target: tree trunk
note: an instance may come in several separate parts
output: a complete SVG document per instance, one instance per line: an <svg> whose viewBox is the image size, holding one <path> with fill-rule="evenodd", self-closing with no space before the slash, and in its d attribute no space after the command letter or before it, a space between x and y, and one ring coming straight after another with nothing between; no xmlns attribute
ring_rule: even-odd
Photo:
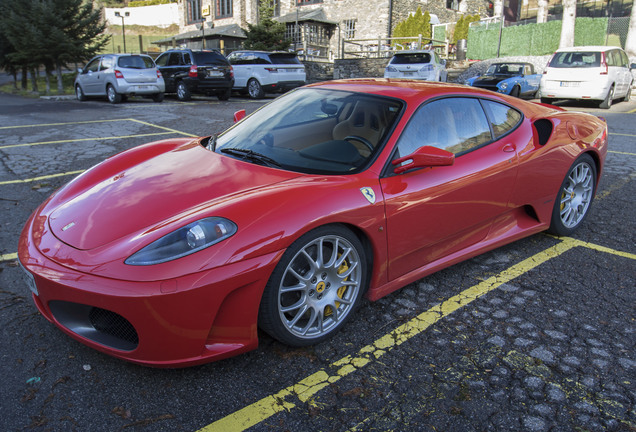
<svg viewBox="0 0 636 432"><path fill-rule="evenodd" d="M548 12L548 0L538 0L537 22L538 23L543 23L547 22Z"/></svg>
<svg viewBox="0 0 636 432"><path fill-rule="evenodd" d="M59 62L56 66L57 86L57 90L58 94L63 94L64 92L63 83L62 68L62 64L60 63Z"/></svg>
<svg viewBox="0 0 636 432"><path fill-rule="evenodd" d="M37 68L32 68L30 72L31 76L32 90L33 93L39 93L37 82L38 74L39 72Z"/></svg>
<svg viewBox="0 0 636 432"><path fill-rule="evenodd" d="M573 47L574 45L575 22L576 18L576 0L563 0L563 12L562 27L559 48L564 48Z"/></svg>
<svg viewBox="0 0 636 432"><path fill-rule="evenodd" d="M496 0L494 1L493 12L493 16L503 16L503 0Z"/></svg>
<svg viewBox="0 0 636 432"><path fill-rule="evenodd" d="M21 86L22 90L26 91L28 86L28 70L26 66L23 66L21 72Z"/></svg>
<svg viewBox="0 0 636 432"><path fill-rule="evenodd" d="M625 49L627 53L630 57L636 56L636 7L632 7L630 22L627 36L625 45Z"/></svg>

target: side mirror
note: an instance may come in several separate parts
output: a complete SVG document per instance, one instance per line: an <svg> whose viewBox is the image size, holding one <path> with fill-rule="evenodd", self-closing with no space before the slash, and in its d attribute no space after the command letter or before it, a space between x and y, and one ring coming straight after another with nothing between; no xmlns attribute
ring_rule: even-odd
<svg viewBox="0 0 636 432"><path fill-rule="evenodd" d="M629 69L631 70L636 69L636 63L632 63L631 65L630 63Z"/></svg>
<svg viewBox="0 0 636 432"><path fill-rule="evenodd" d="M234 123L236 123L246 117L246 113L245 109L241 109L243 110L236 111L234 114Z"/></svg>
<svg viewBox="0 0 636 432"><path fill-rule="evenodd" d="M83 68L78 68L77 71L78 74L82 74L84 72Z"/></svg>
<svg viewBox="0 0 636 432"><path fill-rule="evenodd" d="M453 164L455 156L453 153L445 150L430 146L424 146L419 148L412 154L391 161L393 165L399 165L394 170L397 175L415 168L420 168L436 166L449 166ZM405 162L409 162L404 165L400 165Z"/></svg>

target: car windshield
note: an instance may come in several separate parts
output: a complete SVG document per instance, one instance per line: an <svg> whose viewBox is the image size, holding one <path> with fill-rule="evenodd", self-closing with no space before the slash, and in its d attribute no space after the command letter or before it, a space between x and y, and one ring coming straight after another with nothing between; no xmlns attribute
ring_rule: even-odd
<svg viewBox="0 0 636 432"><path fill-rule="evenodd" d="M486 73L488 75L515 75L522 74L523 69L523 65L519 64L492 64L488 69Z"/></svg>
<svg viewBox="0 0 636 432"><path fill-rule="evenodd" d="M341 174L357 172L365 168L379 151L399 116L403 103L395 99L361 93L320 89L299 89L281 97L257 111L245 120L233 126L217 138L214 149L218 153L255 163L306 173Z"/></svg>
<svg viewBox="0 0 636 432"><path fill-rule="evenodd" d="M557 52L551 60L548 67L557 68L575 68L598 67L600 66L601 52Z"/></svg>
<svg viewBox="0 0 636 432"><path fill-rule="evenodd" d="M140 56L123 56L118 58L118 66L122 68L139 69L143 69L154 68L155 65L150 57Z"/></svg>
<svg viewBox="0 0 636 432"><path fill-rule="evenodd" d="M300 64L300 62L296 56L295 54L277 53L275 54L269 54L269 56L272 62L272 64Z"/></svg>
<svg viewBox="0 0 636 432"><path fill-rule="evenodd" d="M413 64L430 63L431 59L431 55L428 53L414 53L412 54L403 54L395 55L392 59L390 63L393 64Z"/></svg>
<svg viewBox="0 0 636 432"><path fill-rule="evenodd" d="M193 52L194 58L197 65L226 65L227 63L226 59L220 54L216 52L212 51L203 51L199 52Z"/></svg>

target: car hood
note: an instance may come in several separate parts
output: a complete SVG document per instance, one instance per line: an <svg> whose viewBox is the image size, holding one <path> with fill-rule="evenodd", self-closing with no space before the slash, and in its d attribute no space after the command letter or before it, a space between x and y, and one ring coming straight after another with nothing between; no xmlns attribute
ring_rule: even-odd
<svg viewBox="0 0 636 432"><path fill-rule="evenodd" d="M195 215L202 209L235 196L296 177L301 174L249 164L206 150L198 140L178 140L153 143L125 152L106 161L83 174L59 192L54 200L49 203L49 225L55 236L63 242L77 249L86 250L97 248L125 236L137 235L149 229Z"/></svg>

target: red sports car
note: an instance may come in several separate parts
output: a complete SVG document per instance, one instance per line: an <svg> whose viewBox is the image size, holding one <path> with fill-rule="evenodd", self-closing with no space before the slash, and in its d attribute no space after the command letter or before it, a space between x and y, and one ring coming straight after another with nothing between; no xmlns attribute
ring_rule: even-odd
<svg viewBox="0 0 636 432"><path fill-rule="evenodd" d="M328 339L350 319L364 294L373 301L444 267L543 230L567 236L582 224L590 209L607 151L607 127L603 120L588 114L569 112L465 86L402 80L356 79L309 85L280 97L217 136L194 139L171 139L143 145L114 156L80 175L45 201L28 220L20 238L19 253L36 305L44 316L73 338L100 351L128 361L155 366L187 366L225 358L257 348L257 326L284 343L299 347Z"/></svg>

